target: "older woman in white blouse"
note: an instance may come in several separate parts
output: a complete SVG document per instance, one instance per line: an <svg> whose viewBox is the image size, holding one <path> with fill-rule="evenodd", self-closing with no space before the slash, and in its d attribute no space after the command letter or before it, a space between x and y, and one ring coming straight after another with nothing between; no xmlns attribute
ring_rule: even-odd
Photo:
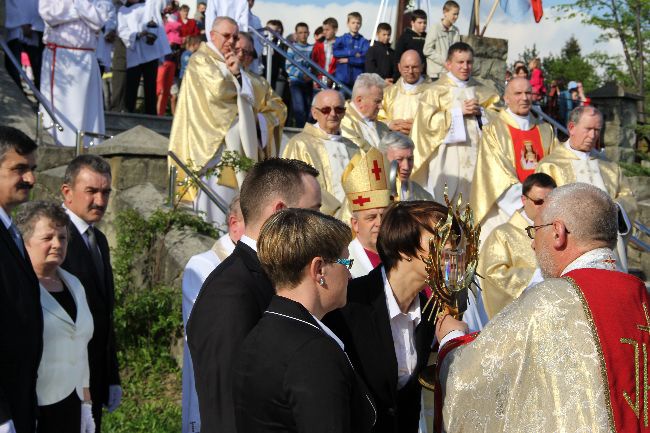
<svg viewBox="0 0 650 433"><path fill-rule="evenodd" d="M43 315L43 350L36 387L39 410L37 433L94 433L95 425L92 417L89 384L89 371L87 345L93 334L93 320L86 299L84 288L77 278L59 267L66 257L69 218L60 205L41 201L25 203L19 210L15 221L23 235L25 248L40 283L40 297Z"/></svg>

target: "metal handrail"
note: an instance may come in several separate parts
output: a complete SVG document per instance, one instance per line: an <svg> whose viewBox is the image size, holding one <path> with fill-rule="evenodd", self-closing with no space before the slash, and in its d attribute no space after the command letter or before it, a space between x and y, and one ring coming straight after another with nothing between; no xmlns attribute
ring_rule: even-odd
<svg viewBox="0 0 650 433"><path fill-rule="evenodd" d="M351 90L319 65L314 62L300 51L295 48L294 44L289 41L278 33L268 28L263 28L261 30L269 33L290 48L292 48L294 53L305 61L314 69L322 74L334 83L348 96L352 94ZM286 59L311 78L322 88L328 88L320 79L301 65L296 62L286 51L280 48L265 37L258 30L251 27L249 30L253 34L258 37L262 43L270 47L276 51Z"/></svg>
<svg viewBox="0 0 650 433"><path fill-rule="evenodd" d="M105 139L110 139L114 137L107 134L89 131L77 130L76 137L76 148L75 152L77 156L81 155L84 151L85 147L83 143L85 137ZM93 141L90 141L89 147L93 147Z"/></svg>
<svg viewBox="0 0 650 433"><path fill-rule="evenodd" d="M53 121L53 126L61 133L64 129L63 127L54 114L53 109L50 103L36 87L23 70L20 64L14 56L3 37L0 37L0 45L5 53L5 54L10 60L18 71L21 77L26 83L34 95L34 96L40 104L45 110ZM41 123L37 119L37 128ZM38 130L37 135L41 133Z"/></svg>
<svg viewBox="0 0 650 433"><path fill-rule="evenodd" d="M648 236L650 236L650 228L649 228L639 221L637 220L635 220L633 224L639 231Z"/></svg>
<svg viewBox="0 0 650 433"><path fill-rule="evenodd" d="M229 208L228 204L219 197L192 171L189 168L186 164L182 162L178 156L172 151L168 151L168 155L184 173L192 179L201 190L205 193L209 200L219 208L221 212L227 215L229 211L228 208ZM173 197L175 186L170 183L170 197L172 198L171 203L173 201Z"/></svg>
<svg viewBox="0 0 650 433"><path fill-rule="evenodd" d="M649 244L644 241L643 241L635 236L630 236L630 241L635 247L643 252L650 252L650 244Z"/></svg>
<svg viewBox="0 0 650 433"><path fill-rule="evenodd" d="M560 130L562 132L566 135L569 135L568 130L566 127L550 116L548 114L544 113L540 106L532 104L531 111L535 112L539 116L544 120L552 125L556 130Z"/></svg>

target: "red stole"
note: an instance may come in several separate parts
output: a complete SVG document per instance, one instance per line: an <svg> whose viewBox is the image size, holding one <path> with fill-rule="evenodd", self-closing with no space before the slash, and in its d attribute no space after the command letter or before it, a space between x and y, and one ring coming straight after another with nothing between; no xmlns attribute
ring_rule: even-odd
<svg viewBox="0 0 650 433"><path fill-rule="evenodd" d="M508 127L513 144L514 150L514 163L519 181L522 182L530 175L534 173L539 161L545 156L540 133L537 125L527 131L521 130L508 125Z"/></svg>
<svg viewBox="0 0 650 433"><path fill-rule="evenodd" d="M377 266L381 264L381 260L379 255L378 254L374 252L364 248L364 250L372 265L373 269L377 267Z"/></svg>
<svg viewBox="0 0 650 433"><path fill-rule="evenodd" d="M586 316L591 325L602 368L603 381L608 385L606 399L608 403L609 418L615 423L613 427L616 432L650 432L649 422L650 414L650 396L648 359L650 348L650 305L644 283L633 276L619 272L599 269L577 269L566 274L565 277L577 290L582 302Z"/></svg>

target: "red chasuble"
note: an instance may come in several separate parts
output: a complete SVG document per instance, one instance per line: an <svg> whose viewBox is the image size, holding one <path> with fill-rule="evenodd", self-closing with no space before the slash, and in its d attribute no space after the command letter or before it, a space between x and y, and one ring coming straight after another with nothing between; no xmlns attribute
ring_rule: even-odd
<svg viewBox="0 0 650 433"><path fill-rule="evenodd" d="M573 285L581 299L585 313L590 324L600 359L603 382L608 385L606 398L608 405L610 424L616 432L650 432L649 421L649 401L650 395L648 361L650 346L650 304L644 283L633 276L620 272L598 269L579 269L567 273L564 277Z"/></svg>
<svg viewBox="0 0 650 433"><path fill-rule="evenodd" d="M511 138L513 143L515 159L514 163L519 181L522 182L530 175L534 173L540 160L545 156L540 133L537 125L530 130L526 131L518 129L508 125Z"/></svg>

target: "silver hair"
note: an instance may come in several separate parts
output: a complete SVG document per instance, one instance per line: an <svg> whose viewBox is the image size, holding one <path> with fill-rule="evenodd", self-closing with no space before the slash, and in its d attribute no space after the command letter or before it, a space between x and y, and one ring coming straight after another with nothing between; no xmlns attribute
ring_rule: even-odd
<svg viewBox="0 0 650 433"><path fill-rule="evenodd" d="M410 137L400 132L390 132L383 137L380 141L379 145L379 149L385 154L389 148L398 149L411 150L415 147L414 143Z"/></svg>
<svg viewBox="0 0 650 433"><path fill-rule="evenodd" d="M317 99L322 92L329 91L329 90L336 91L339 96L340 102L345 103L345 99L343 95L339 92L333 89L324 89L319 92L316 92L312 100L311 106L315 108Z"/></svg>
<svg viewBox="0 0 650 433"><path fill-rule="evenodd" d="M616 245L618 229L618 207L607 193L592 185L584 183L572 183L555 189L545 198L546 204L542 209L540 215L541 221L545 224L558 220L563 221L567 229L575 238L579 244L598 244L612 248Z"/></svg>
<svg viewBox="0 0 650 433"><path fill-rule="evenodd" d="M363 90L369 89L373 87L377 87L383 90L386 86L385 81L378 74L374 73L361 73L357 78L354 84L352 91L352 97L353 99Z"/></svg>
<svg viewBox="0 0 650 433"><path fill-rule="evenodd" d="M213 23L211 30L215 31L222 22L227 22L233 25L238 27L238 26L237 22L233 19L229 17L225 16L220 16L216 17Z"/></svg>
<svg viewBox="0 0 650 433"><path fill-rule="evenodd" d="M569 113L569 117L568 121L569 123L578 124L581 118L585 115L598 115L601 121L604 120L602 112L593 106L578 106Z"/></svg>

